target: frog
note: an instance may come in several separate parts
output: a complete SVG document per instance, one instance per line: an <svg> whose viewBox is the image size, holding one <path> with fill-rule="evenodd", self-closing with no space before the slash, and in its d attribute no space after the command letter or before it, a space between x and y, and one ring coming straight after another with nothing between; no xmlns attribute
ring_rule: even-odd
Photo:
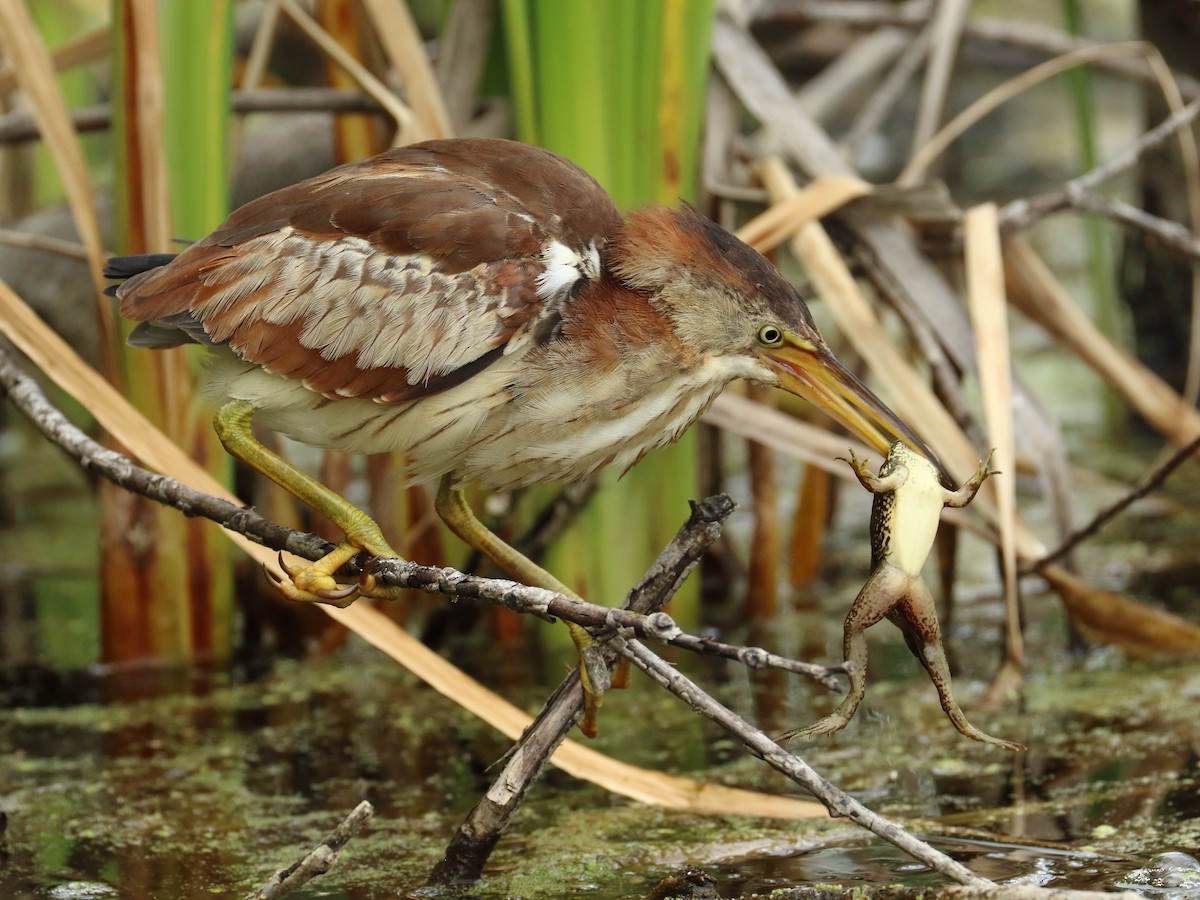
<svg viewBox="0 0 1200 900"><path fill-rule="evenodd" d="M1024 745L988 735L971 724L953 697L949 670L934 601L921 573L933 545L943 507L964 507L972 501L987 478L1001 473L990 469L994 451L978 463L974 474L956 491L946 486L937 465L899 440L891 445L877 476L872 473L868 461L850 450L847 461L862 485L874 495L870 523L871 545L871 574L854 601L844 623L843 654L848 664L850 687L847 697L834 712L806 728L786 732L778 740L782 745L797 737L811 737L836 733L848 724L866 693L867 629L885 617L900 629L912 654L923 664L937 691L942 707L956 729L968 738L1014 751L1025 750Z"/></svg>

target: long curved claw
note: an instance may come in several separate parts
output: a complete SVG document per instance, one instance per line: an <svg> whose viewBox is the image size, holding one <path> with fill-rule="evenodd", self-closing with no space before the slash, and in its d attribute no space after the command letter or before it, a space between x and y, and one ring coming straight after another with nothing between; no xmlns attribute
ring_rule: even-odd
<svg viewBox="0 0 1200 900"><path fill-rule="evenodd" d="M282 578L264 564L264 570L275 589L288 599L299 602L317 602L344 608L352 604L359 594L359 584L340 585L330 574L357 552L356 548L344 544L314 564L294 566L286 564L281 552L278 557L278 566L287 576Z"/></svg>

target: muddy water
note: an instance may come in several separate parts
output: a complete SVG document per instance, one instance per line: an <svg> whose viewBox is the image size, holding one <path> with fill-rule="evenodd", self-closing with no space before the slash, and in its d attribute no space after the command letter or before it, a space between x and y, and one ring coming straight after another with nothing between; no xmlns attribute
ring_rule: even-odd
<svg viewBox="0 0 1200 900"><path fill-rule="evenodd" d="M302 853L363 797L375 804L378 818L344 852L338 867L301 896L375 898L417 887L440 853L449 831L488 783L486 768L504 752L503 740L365 648L352 646L314 663L276 662L265 676L148 670L92 676L7 675L0 729L0 808L8 817L0 847L0 897L239 897ZM1034 673L1019 709L975 717L992 732L1026 741L1032 749L1019 758L962 739L941 716L929 684L918 678L875 682L858 717L845 734L798 750L825 774L878 810L899 817L986 877L1062 886L1116 887L1166 850L1200 855L1200 667L1132 664L1102 653L1073 665ZM474 897L638 896L678 865L701 864L728 897L806 884L934 884L940 880L897 852L840 823L794 824L735 817L701 818L641 808L553 772L536 791ZM766 790L788 790L786 784L643 680L633 690L611 696L599 747L632 761ZM831 702L823 697L763 705L758 686L740 676L725 678L725 697L751 715L756 704L769 717L815 716ZM916 674L892 635L871 665ZM514 693L531 705L542 690L528 682ZM964 675L957 684L968 702L981 683ZM504 665L484 652L475 666ZM715 670L693 672L712 683ZM639 723L657 723L649 736Z"/></svg>
<svg viewBox="0 0 1200 900"><path fill-rule="evenodd" d="M504 740L366 648L355 644L307 662L265 658L235 669L103 671L85 666L96 657L94 584L88 580L91 512L65 502L54 478L78 478L43 453L56 476L19 476L25 502L0 528L3 626L0 630L0 898L143 898L240 897L301 854L364 797L376 805L377 819L346 848L334 872L312 883L305 897L377 898L414 890L439 857L451 830L489 783L487 769L506 749ZM869 694L852 725L837 737L794 747L820 771L884 814L898 818L989 879L1072 887L1133 888L1161 897L1198 897L1191 859L1200 856L1200 664L1131 662L1103 648L1072 656L1058 600L1026 582L1030 676L1018 705L996 714L973 707L996 662L1000 615L991 553L964 538L959 604L949 633L959 664L955 688L976 725L1031 747L1020 758L962 739L942 717L931 688L890 625L872 632ZM741 817L699 818L639 807L551 771L498 849L477 897L637 897L682 864L702 865L725 898L808 885L936 884L941 880L893 849L844 824L767 822ZM1200 610L1195 584L1200 477L1182 470L1159 495L1141 503L1079 553L1080 567L1094 582L1168 606L1195 620ZM634 690L610 695L598 747L631 762L763 790L788 792L792 787L643 680ZM844 506L828 546L832 574L808 598L817 612L790 615L751 641L803 658L835 659L840 618L864 575L866 501ZM813 721L838 701L797 680L680 658L688 672L772 732ZM532 710L561 674L566 655L462 646L456 661ZM1110 461L1090 457L1099 476L1084 476L1076 491L1080 517L1113 498L1149 464L1155 448L1130 442ZM731 523L735 541L749 517ZM1036 505L1022 504L1038 526Z"/></svg>

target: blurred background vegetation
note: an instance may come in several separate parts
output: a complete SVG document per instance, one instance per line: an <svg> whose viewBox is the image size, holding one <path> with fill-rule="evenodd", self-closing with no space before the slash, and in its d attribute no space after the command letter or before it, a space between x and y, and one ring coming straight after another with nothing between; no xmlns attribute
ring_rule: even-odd
<svg viewBox="0 0 1200 900"><path fill-rule="evenodd" d="M203 361L192 349L157 355L127 349L110 300L97 298L96 252L166 251L206 234L232 208L261 193L398 143L448 135L509 135L560 151L594 174L623 207L685 199L734 227L761 209L766 198L750 164L774 149L709 72L716 0L314 0L186 2L47 0L19 7L37 54L12 55L0 76L7 111L0 123L0 276L192 456L278 522L320 531L326 527L270 488L235 472L211 433L209 402L193 390ZM0 507L0 663L64 666L143 659L217 661L270 648L299 652L340 642L340 633L319 615L278 602L253 567L242 566L213 529L89 480L39 441L8 407L0 407L3 503ZM937 126L1013 75L1060 53L1153 33L1168 52L1178 43L1169 5L1124 2L994 5L894 3L823 4L779 1L737 5L807 111L841 142L843 157L874 183L890 182ZM832 571L820 562L837 499L836 480L707 425L624 476L606 474L599 490L474 499L510 538L528 532L550 567L592 599L618 601L686 514L685 500L724 486L754 508L674 611L689 623L769 622L783 610L812 604ZM929 257L954 281L963 274L952 258L957 211L983 199L1003 202L1047 191L1112 155L1168 111L1137 53L1115 54L1020 90L944 153L925 183L950 187L940 198L916 188L897 207L921 227ZM1137 347L1177 390L1196 390L1186 341L1192 296L1190 262L1138 233L1095 216L1038 221L1028 234L1116 343ZM1094 448L1118 441L1135 448L1147 433L1128 423L1130 402L1061 351L1059 339L1015 322L1019 375L1031 382L1077 464L1130 482L1147 456L1110 460ZM354 460L287 447L331 485L368 506L402 550L421 562L477 567L433 522L429 489L401 485L395 459ZM1170 146L1114 180L1112 195L1185 222L1190 172ZM504 643L542 632L504 612L446 611L418 597L386 611L436 643L477 624ZM1049 546L1064 529L1060 507L1041 505L1047 473L1025 447L1022 507ZM887 323L923 374L937 371L927 340L894 317ZM78 151L45 132L54 104L78 129ZM567 510L565 527L530 528L551 500ZM1185 100L1194 92L1190 57L1181 52L1176 73ZM79 423L88 424L88 397L57 396ZM805 272L782 251L779 263L800 282ZM888 374L872 376L886 394ZM969 377L966 403L978 403Z"/></svg>
<svg viewBox="0 0 1200 900"><path fill-rule="evenodd" d="M944 418L971 458L993 444L979 384L965 299L963 211L989 201L1001 207L1012 341L1000 349L1016 377L1016 456L1006 469L1028 537L1019 558L1040 742L1020 771L939 748L928 695L909 705L884 686L839 743L816 746L865 796L889 798L905 812L1000 807L1047 790L1046 811L1008 817L1035 837L1098 842L1097 822L1132 822L1166 798L1195 818L1193 710L1147 713L1143 696L1186 704L1198 688L1186 670L1164 687L1110 648L1156 659L1196 653L1199 480L1190 466L1074 552L1057 574L1035 572L1036 558L1197 435L1196 216L1200 174L1186 141L1167 140L1070 193L1068 180L1118 160L1142 133L1200 95L1197 17L1188 4L1151 0L1008 2L839 0L14 0L0 6L0 279L192 457L274 521L336 537L283 494L235 469L213 438L210 403L195 389L203 354L133 352L98 272L106 253L171 250L202 236L248 199L398 143L455 135L511 136L560 151L593 173L623 207L685 199L733 229L773 204L760 164L783 157L801 184L849 170L879 187L826 223L903 369L873 366L869 345L840 327L843 306L822 297L812 309L834 349L895 407L932 383ZM0 798L23 777L27 757L68 798L49 815L33 778L16 807L43 824L25 870L35 882L73 866L121 886L143 879L148 897L195 884L190 855L209 847L172 818L184 845L159 845L160 793L177 772L231 772L191 815L205 786L188 781L187 818L233 831L275 801L281 824L251 826L287 845L295 807L321 814L363 788L394 793L393 819L413 828L360 866L361 896L376 896L375 859L403 853L404 884L416 884L441 847L409 853L426 823L476 790L503 746L427 702L393 703L395 685L377 659L363 666L344 630L315 609L285 604L212 526L141 501L93 479L44 441L8 403L0 403L0 684L16 706L58 705L61 673L109 662L106 699L154 692L145 668L188 673L181 692L207 698L209 674L276 669L251 691L163 725L157 707L125 707L130 726L111 742L109 720L77 726L104 751L78 765L80 790L58 782L61 724L0 733L0 747L21 745L0 781ZM842 615L866 575L868 503L827 445L789 427L809 414L784 398L734 387L744 419L729 414L598 486L472 499L493 524L593 601L616 603L687 514L686 499L728 489L744 506L672 612L685 624L796 656L829 661L840 653ZM383 612L482 677L535 706L571 657L558 628L420 595ZM981 496L965 529L943 528L936 585L965 684L992 678L1014 628ZM283 450L377 517L396 547L417 561L488 572L438 526L428 486L403 486L397 459L353 460L281 442ZM629 729L615 750L642 764L696 770L736 755L689 713L664 714L626 694ZM828 702L779 674L703 669L766 729L792 727ZM1080 688L1087 739L1065 733L1058 692L1035 679L1073 669L1085 683L1102 667L1107 712ZM947 342L926 309L901 303L931 272L951 305L959 337ZM1069 793L1089 782L1142 784L1125 811ZM915 665L894 634L872 644L872 671L913 672ZM64 393L44 379L53 400L97 436L94 396ZM221 845L214 882L249 882L246 847ZM812 261L780 245L772 258L811 296ZM1132 843L1181 846L1177 822L1160 819ZM912 164L960 114L975 124L919 166ZM863 238L881 223L912 264L907 270ZM516 869L568 830L542 808L551 838L512 850ZM316 657L314 685L280 656ZM460 766L460 781L430 788L431 774ZM648 840L643 817L610 829ZM1114 750L1104 739L1108 728L1135 738ZM96 804L80 826L75 800ZM163 747L196 751L180 764ZM96 816L115 834L93 839ZM161 872L143 865L153 842ZM1127 672L1147 677L1125 695ZM787 89L763 102L774 77ZM134 817L112 796L142 804Z"/></svg>

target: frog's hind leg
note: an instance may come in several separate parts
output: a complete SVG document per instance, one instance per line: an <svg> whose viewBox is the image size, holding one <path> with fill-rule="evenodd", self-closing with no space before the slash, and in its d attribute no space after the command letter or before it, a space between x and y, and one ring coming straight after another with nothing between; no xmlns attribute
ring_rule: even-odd
<svg viewBox="0 0 1200 900"><path fill-rule="evenodd" d="M942 708L958 731L969 738L1015 751L1025 749L1024 745L991 736L979 730L969 722L952 695L950 672L943 646L933 598L922 579L916 578L907 595L887 617L900 628L910 649L926 669L938 693Z"/></svg>
<svg viewBox="0 0 1200 900"><path fill-rule="evenodd" d="M849 665L849 690L847 696L835 711L806 728L789 731L777 738L778 743L784 744L796 737L812 737L835 733L847 725L865 696L868 649L865 630L880 621L890 611L907 587L907 576L897 568L884 564L878 567L856 598L844 623L843 651L845 660Z"/></svg>

